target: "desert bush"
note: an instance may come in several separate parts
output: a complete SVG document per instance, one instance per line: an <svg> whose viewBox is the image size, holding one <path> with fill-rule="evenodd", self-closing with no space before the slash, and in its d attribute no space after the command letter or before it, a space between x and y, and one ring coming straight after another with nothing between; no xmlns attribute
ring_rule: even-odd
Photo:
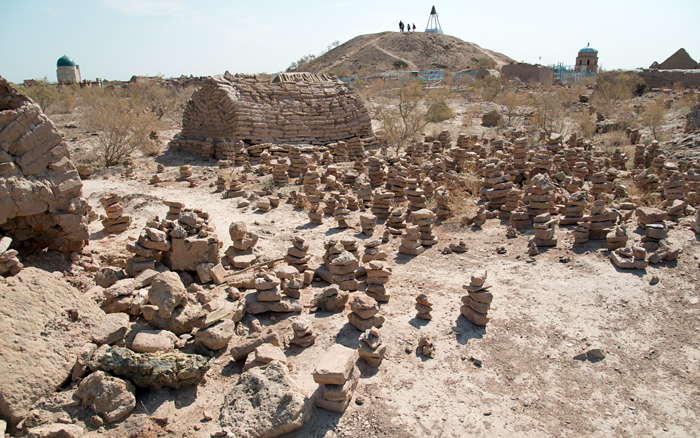
<svg viewBox="0 0 700 438"><path fill-rule="evenodd" d="M638 75L629 72L615 71L608 71L598 75L596 83L596 91L603 101L608 102L616 103L620 101L632 98L635 90L640 82Z"/></svg>
<svg viewBox="0 0 700 438"><path fill-rule="evenodd" d="M481 79L475 80L475 87L481 91L482 98L486 101L495 102L498 97L509 90L510 86L509 82L504 78L492 76L487 76Z"/></svg>
<svg viewBox="0 0 700 438"><path fill-rule="evenodd" d="M442 101L435 102L430 105L427 111L426 116L427 121L433 123L441 122L452 118L452 111L448 105L444 100L440 100Z"/></svg>
<svg viewBox="0 0 700 438"><path fill-rule="evenodd" d="M157 115L140 105L138 101L133 101L122 95L119 90L109 90L95 89L84 96L84 105L82 113L83 122L86 128L99 133L96 151L107 167L119 164L139 149L147 153L153 153L153 143L149 136L152 131L157 131L159 127Z"/></svg>
<svg viewBox="0 0 700 438"><path fill-rule="evenodd" d="M530 125L535 128L543 130L548 135L554 132L564 134L566 126L564 119L563 99L561 90L554 87L547 87L540 92L531 94L531 101L530 105L535 109L530 119Z"/></svg>
<svg viewBox="0 0 700 438"><path fill-rule="evenodd" d="M653 137L658 140L657 134L664 121L667 111L666 103L663 98L659 97L652 102L646 105L643 111L643 123L651 129Z"/></svg>
<svg viewBox="0 0 700 438"><path fill-rule="evenodd" d="M572 116L572 120L577 129L580 136L584 138L591 139L595 136L597 128L596 121L596 117L592 114L586 109L576 112Z"/></svg>
<svg viewBox="0 0 700 438"><path fill-rule="evenodd" d="M41 110L45 113L48 113L50 108L58 102L60 98L60 96L56 86L49 83L45 77L43 81L38 81L33 85L22 87L18 90L23 94L31 99L40 106Z"/></svg>
<svg viewBox="0 0 700 438"><path fill-rule="evenodd" d="M293 62L287 67L286 72L302 71L312 62L316 59L316 55L308 54L303 56L298 60Z"/></svg>
<svg viewBox="0 0 700 438"><path fill-rule="evenodd" d="M521 108L523 99L521 94L511 90L500 96L497 102L504 107L504 113L507 118L506 123L509 126L517 125L523 117L523 112Z"/></svg>
<svg viewBox="0 0 700 438"><path fill-rule="evenodd" d="M495 60L489 57L483 57L475 60L474 64L474 68L477 69L494 69L498 66Z"/></svg>
<svg viewBox="0 0 700 438"><path fill-rule="evenodd" d="M421 130L427 125L426 111L421 107L422 97L422 89L419 81L403 81L400 86L397 93L398 103L394 105L386 103L375 105L375 118L380 122L380 128L378 132L378 136L394 148L397 155L402 147Z"/></svg>

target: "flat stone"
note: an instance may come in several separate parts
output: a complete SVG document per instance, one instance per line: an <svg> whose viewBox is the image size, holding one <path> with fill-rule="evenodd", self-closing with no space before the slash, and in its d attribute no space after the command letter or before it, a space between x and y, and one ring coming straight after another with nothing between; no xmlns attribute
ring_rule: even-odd
<svg viewBox="0 0 700 438"><path fill-rule="evenodd" d="M359 354L357 350L346 347L340 344L334 344L324 355L316 366L313 375L314 381L319 384L328 384L343 385L347 380L356 364Z"/></svg>
<svg viewBox="0 0 700 438"><path fill-rule="evenodd" d="M93 331L91 336L93 341L99 344L113 344L121 340L125 335L129 325L129 315L125 313L112 313L105 316L101 323Z"/></svg>

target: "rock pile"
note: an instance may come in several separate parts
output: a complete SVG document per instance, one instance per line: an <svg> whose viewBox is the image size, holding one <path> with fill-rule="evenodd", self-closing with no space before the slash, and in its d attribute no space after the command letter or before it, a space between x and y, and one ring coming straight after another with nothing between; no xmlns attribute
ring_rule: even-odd
<svg viewBox="0 0 700 438"><path fill-rule="evenodd" d="M620 248L624 248L626 245L628 240L628 236L626 232L622 226L616 226L613 231L607 234L606 238L607 244L607 248L610 252Z"/></svg>
<svg viewBox="0 0 700 438"><path fill-rule="evenodd" d="M364 332L364 331L373 327L381 327L385 321L385 317L380 311L377 301L373 298L367 295L361 293L357 293L348 301L351 311L347 316L350 324L357 328L359 330Z"/></svg>
<svg viewBox="0 0 700 438"><path fill-rule="evenodd" d="M301 312L302 308L302 304L300 299L289 296L289 291L285 292L280 286L281 282L277 276L270 272L262 270L255 279L255 286L256 292L246 295L247 312L253 314L263 313L268 311L285 313L290 312Z"/></svg>
<svg viewBox="0 0 700 438"><path fill-rule="evenodd" d="M416 302L415 307L417 311L416 317L417 319L430 320L432 319L432 315L431 315L433 303L431 302L425 294L421 294L416 297Z"/></svg>
<svg viewBox="0 0 700 438"><path fill-rule="evenodd" d="M436 214L430 210L426 209L421 209L410 213L409 218L413 225L419 227L421 245L426 246L431 246L437 244L438 240L436 235L434 233L433 229L436 219Z"/></svg>
<svg viewBox="0 0 700 438"><path fill-rule="evenodd" d="M317 335L313 330L313 325L309 319L300 317L294 320L292 324L292 328L294 332L294 335L290 342L303 348L306 348L313 344L317 336Z"/></svg>
<svg viewBox="0 0 700 438"><path fill-rule="evenodd" d="M487 272L485 271L471 276L471 281L469 285L464 285L463 288L467 290L468 294L462 297L462 301L463 305L459 308L462 315L475 325L484 326L488 323L490 319L487 315L491 303L493 299L493 295L489 290L492 286L486 283Z"/></svg>
<svg viewBox="0 0 700 438"><path fill-rule="evenodd" d="M555 236L556 228L558 223L557 219L552 217L549 213L544 213L535 217L533 221L533 226L535 230L534 244L539 247L552 247L556 246L558 240Z"/></svg>
<svg viewBox="0 0 700 438"><path fill-rule="evenodd" d="M388 254L379 247L381 243L379 240L372 240L364 243L364 252L362 256L362 262L367 263L374 260L385 260L388 258Z"/></svg>
<svg viewBox="0 0 700 438"><path fill-rule="evenodd" d="M17 257L18 252L13 249L9 249L12 242L12 238L5 236L0 239L0 276L15 275L19 273L23 267L23 266Z"/></svg>
<svg viewBox="0 0 700 438"><path fill-rule="evenodd" d="M380 337L380 333L378 329L373 327L360 334L358 352L360 358L364 360L371 367L378 367L386 353L386 345L383 345Z"/></svg>
<svg viewBox="0 0 700 438"><path fill-rule="evenodd" d="M612 229L620 215L605 205L605 201L601 200L596 200L591 208L590 214L583 218L588 222L589 236L588 238L594 240L603 240Z"/></svg>
<svg viewBox="0 0 700 438"><path fill-rule="evenodd" d="M388 302L390 298L390 295L386 288L386 285L389 281L392 272L391 268L385 266L385 262L378 260L372 260L365 267L367 275L366 281L367 285L366 294L380 302Z"/></svg>
<svg viewBox="0 0 700 438"><path fill-rule="evenodd" d="M403 229L407 226L405 222L406 216L406 209L402 207L397 207L392 209L389 217L387 218L386 223L388 231L392 234L401 234Z"/></svg>
<svg viewBox="0 0 700 438"><path fill-rule="evenodd" d="M359 262L356 255L357 251L357 243L348 241L346 246L341 242L331 239L326 244L326 253L324 257L325 266L332 276L332 283L337 284L341 290L354 291L359 288L359 284L355 278L355 272L359 266Z"/></svg>
<svg viewBox="0 0 700 438"><path fill-rule="evenodd" d="M621 248L611 252L610 257L611 261L618 267L624 269L644 269L648 266L648 262L646 259L647 251L640 247L635 247L633 248Z"/></svg>
<svg viewBox="0 0 700 438"><path fill-rule="evenodd" d="M351 399L360 377L360 371L356 364L359 357L358 350L348 348L335 343L326 353L317 365L313 373L314 381L320 385L318 395L315 399L315 406L335 412L344 412Z"/></svg>
<svg viewBox="0 0 700 438"><path fill-rule="evenodd" d="M360 215L360 225L364 234L368 236L372 236L377 223L377 216L370 214L365 213Z"/></svg>
<svg viewBox="0 0 700 438"><path fill-rule="evenodd" d="M300 272L302 273L308 269L308 263L311 259L311 255L307 254L309 247L309 245L303 237L299 235L292 236L292 246L288 248L287 254L284 259L285 262L294 267Z"/></svg>
<svg viewBox="0 0 700 438"><path fill-rule="evenodd" d="M122 232L129 228L132 220L131 215L125 214L121 203L122 197L115 192L110 192L100 198L100 201L105 210L106 218L102 220L105 232L110 234Z"/></svg>
<svg viewBox="0 0 700 438"><path fill-rule="evenodd" d="M17 92L4 78L0 77L0 156L0 227L4 234L23 244L69 252L81 249L88 241L87 203L82 194L82 184L78 172L70 159L68 147L50 119L42 113L40 107L25 96Z"/></svg>
<svg viewBox="0 0 700 438"><path fill-rule="evenodd" d="M402 241L399 247L398 252L403 254L414 255L418 255L425 251L425 247L422 246L420 226L416 225L412 225L405 228L405 233L402 237Z"/></svg>

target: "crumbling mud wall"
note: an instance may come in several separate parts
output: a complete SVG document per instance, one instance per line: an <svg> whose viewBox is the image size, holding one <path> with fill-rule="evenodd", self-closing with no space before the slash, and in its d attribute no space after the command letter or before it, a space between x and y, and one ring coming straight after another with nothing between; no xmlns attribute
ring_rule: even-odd
<svg viewBox="0 0 700 438"><path fill-rule="evenodd" d="M18 244L55 249L65 252L78 250L86 244L88 239L87 202L82 196L82 183L70 158L68 148L52 122L31 99L18 93L4 78L0 77L0 234L9 234Z"/></svg>
<svg viewBox="0 0 700 438"><path fill-rule="evenodd" d="M209 157L225 158L222 153L223 145L239 141L252 145L265 143L326 145L333 142L344 141L355 138L373 138L369 114L357 93L340 81L323 75L299 76L284 75L281 80L272 82L251 76L234 76L228 73L211 77L200 90L194 93L183 114L183 128L180 134L170 143L170 147Z"/></svg>

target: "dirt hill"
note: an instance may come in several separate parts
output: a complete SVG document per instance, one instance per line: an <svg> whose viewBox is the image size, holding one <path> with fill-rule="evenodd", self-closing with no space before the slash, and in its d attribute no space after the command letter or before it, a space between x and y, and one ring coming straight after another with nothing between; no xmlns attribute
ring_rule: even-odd
<svg viewBox="0 0 700 438"><path fill-rule="evenodd" d="M476 67L477 61L484 58L492 58L499 67L514 60L502 54L484 49L473 43L466 42L452 36L418 32L414 33L383 32L375 34L360 35L333 49L319 57L303 68L303 70L316 73L331 72L341 76L370 76L392 70L409 70L446 69L457 71Z"/></svg>

